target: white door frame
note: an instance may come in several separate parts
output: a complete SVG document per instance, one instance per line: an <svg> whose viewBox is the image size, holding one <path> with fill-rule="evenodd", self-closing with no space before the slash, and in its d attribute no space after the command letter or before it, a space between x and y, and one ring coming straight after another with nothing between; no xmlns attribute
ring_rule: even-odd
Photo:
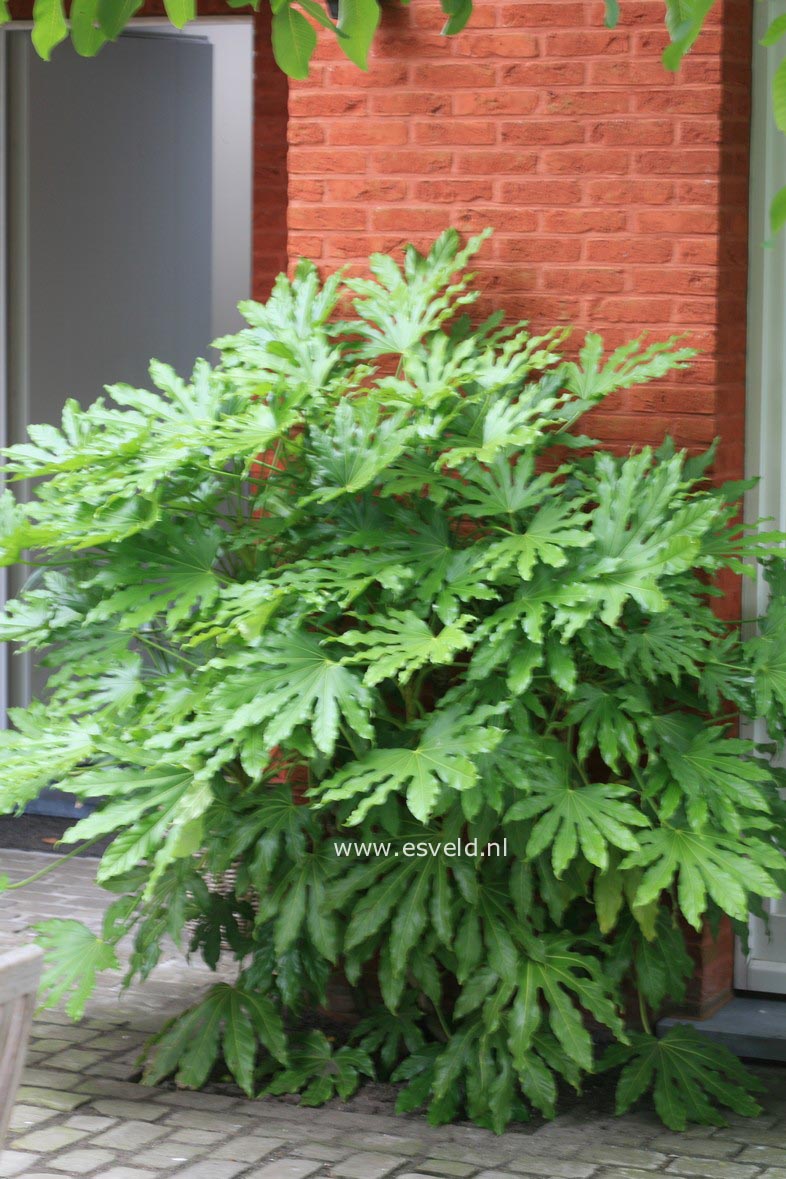
<svg viewBox="0 0 786 1179"><path fill-rule="evenodd" d="M6 256L7 248L5 228L7 224L6 195L6 162L7 156L6 133L6 55L7 43L4 37L0 37L0 446L7 446L7 411L8 405L7 382L7 333L5 329L7 322L7 273ZM0 644L0 728L6 727L8 677L7 673L8 653L7 644ZM0 567L0 604L7 600L8 570ZM0 490L2 490L2 476L0 476Z"/></svg>
<svg viewBox="0 0 786 1179"><path fill-rule="evenodd" d="M769 207L774 194L786 184L786 159L782 135L775 126L770 97L773 76L784 53L758 45L772 18L782 12L782 4L764 0L754 6L753 101L751 151L746 383L746 477L759 477L759 484L746 495L745 519L772 518L774 527L786 528L786 231L772 238L769 226ZM767 936L762 921L750 918L751 952L746 955L741 944L737 943L734 982L738 988L786 993L786 964L766 959ZM746 619L755 618L766 609L767 587L762 579L743 581L743 614ZM759 721L744 734L757 740L766 740L765 728ZM784 901L767 902L767 909L782 911Z"/></svg>

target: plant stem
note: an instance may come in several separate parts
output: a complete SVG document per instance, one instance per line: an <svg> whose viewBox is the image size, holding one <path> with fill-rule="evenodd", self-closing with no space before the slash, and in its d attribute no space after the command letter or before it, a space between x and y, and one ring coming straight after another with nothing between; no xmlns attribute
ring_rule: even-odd
<svg viewBox="0 0 786 1179"><path fill-rule="evenodd" d="M7 892L17 890L41 879L60 866L101 840L105 835L99 835L77 847L70 852L60 857L53 863L48 865L32 875L15 883L8 885L3 891Z"/></svg>
<svg viewBox="0 0 786 1179"><path fill-rule="evenodd" d="M161 652L166 656L178 659L196 670L200 669L200 665L192 661L174 649L168 648L137 632L135 636L137 640L147 646L155 649Z"/></svg>
<svg viewBox="0 0 786 1179"><path fill-rule="evenodd" d="M354 758L357 759L360 757L360 753L357 748L350 729L345 723L341 722L339 727L340 731L347 743Z"/></svg>

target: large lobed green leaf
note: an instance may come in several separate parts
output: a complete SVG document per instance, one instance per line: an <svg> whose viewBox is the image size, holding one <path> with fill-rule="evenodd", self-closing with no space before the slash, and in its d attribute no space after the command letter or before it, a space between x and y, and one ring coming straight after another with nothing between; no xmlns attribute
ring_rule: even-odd
<svg viewBox="0 0 786 1179"><path fill-rule="evenodd" d="M743 1116L754 1116L762 1110L751 1094L764 1089L764 1085L751 1075L727 1048L713 1042L688 1025L677 1025L660 1039L647 1035L633 1035L630 1045L614 1045L605 1055L602 1067L607 1069L624 1064L616 1089L617 1113L626 1112L648 1089L653 1088L656 1109L662 1120L673 1130L685 1130L688 1122L719 1126L726 1125L726 1120L717 1108L718 1103Z"/></svg>

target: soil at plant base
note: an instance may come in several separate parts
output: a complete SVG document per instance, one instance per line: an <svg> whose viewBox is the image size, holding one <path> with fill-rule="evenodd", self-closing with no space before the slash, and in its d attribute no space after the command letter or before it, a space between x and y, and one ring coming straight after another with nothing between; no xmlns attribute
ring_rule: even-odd
<svg viewBox="0 0 786 1179"><path fill-rule="evenodd" d="M24 813L18 816L0 817L0 848L56 854L64 854L72 850L71 845L56 846L66 830L73 825L75 820L52 816L28 814ZM107 840L94 844L77 854L98 859L108 844Z"/></svg>
<svg viewBox="0 0 786 1179"><path fill-rule="evenodd" d="M566 1085L561 1085L557 1105L557 1116L570 1112L573 1117L589 1124L595 1124L600 1119L608 1119L615 1116L615 1090L618 1077L617 1071L584 1077L581 1094ZM368 1081L362 1083L356 1094L346 1102L336 1098L327 1103L327 1108L356 1113L394 1115L397 1097L403 1086ZM746 1059L742 1062L770 1088L779 1089L786 1072L786 1065ZM541 1115L533 1113L530 1121L525 1123L511 1123L505 1132L529 1135L547 1123ZM205 1091L236 1096L244 1096L239 1088L231 1083L216 1081L203 1087ZM266 1103L299 1104L298 1095L259 1098ZM422 1121L425 1116L423 1112L396 1115L404 1121ZM457 1125L472 1126L470 1121L457 1121ZM162 1087L176 1089L174 1083L165 1083ZM642 1108L650 1109L649 1099L645 1099Z"/></svg>
<svg viewBox="0 0 786 1179"><path fill-rule="evenodd" d="M558 1115L570 1111L589 1122L614 1116L616 1075L603 1075L586 1078L581 1095L566 1087L561 1089L557 1109ZM395 1104L403 1085L365 1081L351 1098L345 1101L335 1097L323 1107L344 1112L395 1116ZM534 1112L530 1121L525 1123L511 1123L505 1133L531 1134L545 1124L545 1118ZM233 1083L216 1080L203 1086L203 1091L236 1097L246 1096ZM299 1095L266 1096L258 1099L268 1104L298 1105L300 1100ZM425 1115L423 1111L396 1115L404 1121L422 1121ZM173 1082L166 1082L159 1087L177 1089ZM472 1126L470 1121L457 1121L457 1125Z"/></svg>

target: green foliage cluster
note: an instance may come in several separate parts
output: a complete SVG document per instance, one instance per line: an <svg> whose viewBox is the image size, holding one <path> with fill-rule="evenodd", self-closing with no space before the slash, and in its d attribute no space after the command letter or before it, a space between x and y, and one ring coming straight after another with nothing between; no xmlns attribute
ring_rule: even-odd
<svg viewBox="0 0 786 1179"><path fill-rule="evenodd" d="M334 35L346 56L364 70L380 19L382 0L338 0L338 16L333 19L321 0L225 0L229 9L259 9L260 3L270 4L272 49L278 65L288 76L300 79L308 77L310 63L317 46L317 30L320 26ZM34 0L32 41L39 55L47 61L56 47L69 38L78 54L90 58L119 36L143 6L144 0L69 0ZM663 63L668 70L677 70L697 39L718 0L665 0L665 20L670 42L663 54ZM438 0L445 16L444 35L460 34L471 18L474 0ZM775 70L772 86L773 113L777 127L786 134L786 60ZM198 0L164 0L164 10L174 26L180 29L197 17ZM772 231L777 233L786 222L786 186L777 192L771 204L770 219ZM786 12L775 17L760 44L767 47L778 45L786 32ZM625 0L605 0L606 26L615 28L623 13ZM0 27L11 19L8 0L0 0Z"/></svg>
<svg viewBox="0 0 786 1179"><path fill-rule="evenodd" d="M36 480L32 500L0 499L0 561L31 563L32 576L0 620L0 638L36 652L49 671L49 697L13 714L14 729L0 735L0 811L15 811L53 784L99 804L64 836L68 845L111 837L97 876L113 897L99 938L75 922L48 922L49 992L79 1016L96 970L114 966L118 940L133 935L128 978L147 977L169 936L214 965L223 949L238 961L238 975L166 1028L149 1048L146 1076L199 1087L222 1062L247 1093L301 1091L309 1103L350 1094L364 1074L402 1081L400 1110L425 1108L434 1123L465 1115L497 1131L534 1110L553 1116L559 1088L597 1069L597 1031L616 1042L605 1065L623 1066L617 1095L622 1110L650 1089L667 1124L719 1120L718 1104L754 1114L750 1080L730 1056L684 1029L656 1042L648 1016L682 994L691 969L683 931L727 913L743 928L749 910L784 890L784 812L773 755L784 745L786 579L777 536L739 525L740 486L714 487L704 476L711 456L689 457L669 444L618 457L578 431L581 416L608 396L685 367L692 354L675 343L629 342L605 358L601 338L589 334L574 361L562 357L563 330L537 336L497 314L474 326L465 311L478 296L464 267L479 244L447 231L426 255L373 256L370 278L320 277L304 260L292 281L280 276L268 303L242 305L249 327L219 342L221 363L198 362L188 383L158 361L151 364L152 391L116 385L86 410L69 401L60 426L31 426L29 441L3 452L11 480ZM770 613L746 641L711 609L720 573L751 573L764 560L773 589ZM339 970L367 1008L349 1044L302 1029L302 1013L321 1003ZM766 720L772 745L760 748L734 735L734 712ZM444 846L471 837L479 854L448 855ZM405 853L417 841L443 847L436 856ZM342 855L347 838L369 846Z"/></svg>
<svg viewBox="0 0 786 1179"><path fill-rule="evenodd" d="M333 19L323 0L225 0L228 9L259 10L261 4L269 5L271 16L271 42L277 65L288 75L295 78L307 78L310 61L317 46L317 30L320 26L333 34L346 56L362 68L366 68L368 55L380 18L380 0L339 0L337 18ZM76 52L85 57L93 57L109 42L116 40L143 7L145 0L69 0L33 0L33 46L43 59L48 60L56 47L69 38ZM458 33L464 28L472 13L472 0L438 0L446 19L443 30L446 35ZM198 0L164 0L164 10L172 25L180 29L198 17ZM8 0L0 0L0 26L12 20Z"/></svg>
<svg viewBox="0 0 786 1179"><path fill-rule="evenodd" d="M294 78L305 78L317 43L316 26L325 28L336 35L339 44L349 59L366 69L369 50L380 19L380 0L338 0L338 18L331 20L321 0L266 0L271 9L273 50L280 68ZM143 6L144 0L71 0L67 10L65 0L34 0L32 41L40 56L48 60L53 50L69 36L76 51L85 58L95 56L107 42L115 40ZM676 69L696 39L715 0L666 0L666 21L672 42L663 55L667 68ZM472 16L473 0L439 0L445 18L444 35L461 33ZM182 28L197 17L198 0L163 0L166 15L175 27ZM620 0L606 0L606 24L613 28L620 19ZM225 0L229 9L258 8L262 0ZM11 19L8 0L0 0L0 26ZM772 36L780 35L783 17L773 23Z"/></svg>

